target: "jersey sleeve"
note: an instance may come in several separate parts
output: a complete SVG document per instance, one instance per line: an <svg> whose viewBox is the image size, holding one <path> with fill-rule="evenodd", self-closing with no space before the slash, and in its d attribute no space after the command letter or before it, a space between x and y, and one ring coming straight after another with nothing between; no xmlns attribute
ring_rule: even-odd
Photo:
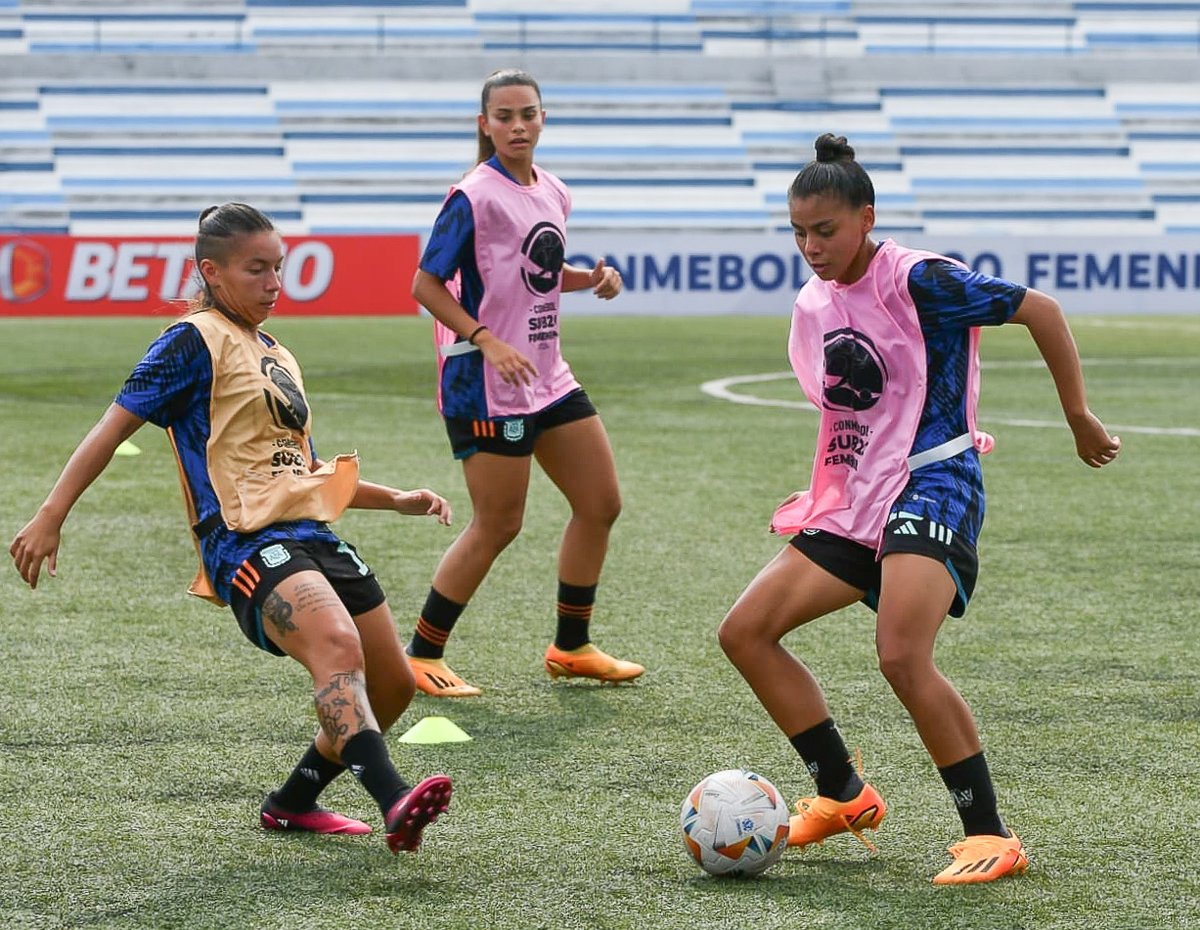
<svg viewBox="0 0 1200 930"><path fill-rule="evenodd" d="M968 269L950 261L929 260L919 262L911 269L908 280L910 294L914 301L923 331L928 332L941 330L1000 325L1006 323L1018 309L1028 290L1025 286Z"/></svg>
<svg viewBox="0 0 1200 930"><path fill-rule="evenodd" d="M462 191L455 191L443 206L435 222L420 263L420 269L444 281L451 279L468 258L468 250L474 247L474 222L470 201Z"/></svg>
<svg viewBox="0 0 1200 930"><path fill-rule="evenodd" d="M115 398L116 403L134 415L164 428L182 418L197 391L211 384L211 358L207 346L198 330L189 323L182 322L169 327L151 345L142 359L136 366Z"/></svg>

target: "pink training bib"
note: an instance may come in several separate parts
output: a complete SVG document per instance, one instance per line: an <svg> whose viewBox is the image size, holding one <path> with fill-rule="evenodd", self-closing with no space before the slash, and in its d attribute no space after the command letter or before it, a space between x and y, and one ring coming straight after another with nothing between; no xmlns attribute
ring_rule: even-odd
<svg viewBox="0 0 1200 930"><path fill-rule="evenodd" d="M880 544L889 509L908 481L910 454L926 396L926 349L915 306L908 289L908 274L917 261L949 259L933 253L906 249L887 239L878 248L862 278L849 286L812 277L801 289L795 302L788 350L792 367L808 399L821 413L816 450L809 489L795 500L779 507L772 518L772 532L790 535L805 529L821 529L875 548ZM966 420L971 434L975 434L975 408L978 395L978 329L972 329Z"/></svg>
<svg viewBox="0 0 1200 930"><path fill-rule="evenodd" d="M535 414L579 387L559 348L559 303L565 247L565 227L571 204L569 191L558 178L534 166L535 184L522 186L485 163L478 165L449 195L460 189L470 201L475 227L475 255L484 290L477 322L527 356L539 372L530 384L507 384L489 365L484 364L484 387L488 417ZM435 340L440 347L460 341L457 334L435 321ZM439 353L439 383L444 357ZM439 390L439 410L443 406Z"/></svg>

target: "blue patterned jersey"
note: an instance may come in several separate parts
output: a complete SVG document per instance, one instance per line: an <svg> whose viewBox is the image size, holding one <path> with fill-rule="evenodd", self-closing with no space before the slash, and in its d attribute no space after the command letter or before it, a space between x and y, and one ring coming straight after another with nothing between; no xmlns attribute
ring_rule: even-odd
<svg viewBox="0 0 1200 930"><path fill-rule="evenodd" d="M469 199L462 191L455 191L443 206L435 222L420 262L420 269L444 281L452 280L457 272L460 277L459 302L473 319L478 319L485 288L476 260L474 217ZM441 384L443 408L448 416L477 416L479 411L486 409L482 352L473 352L449 357L443 361ZM515 178L505 169L495 155L485 163L515 182Z"/></svg>
<svg viewBox="0 0 1200 930"><path fill-rule="evenodd" d="M219 512L219 505L208 474L207 444L211 429L209 416L212 385L212 359L203 338L194 326L184 321L169 327L153 342L116 397L114 402L131 413L158 426L171 429L179 459L199 520ZM338 539L323 522L303 520L275 524L253 533L239 534L219 525L201 541L201 552L208 575L221 599L229 602L232 575L242 561L270 542L291 539ZM259 332L259 337L269 346L275 344L268 335Z"/></svg>
<svg viewBox="0 0 1200 930"><path fill-rule="evenodd" d="M475 228L470 202L464 193L456 191L443 205L435 222L420 262L420 269L444 281L449 281L457 272L462 271L464 292L461 302L472 316L476 316L483 288L475 258L474 244ZM512 181L517 181L503 166L497 156L493 156L485 163Z"/></svg>
<svg viewBox="0 0 1200 930"><path fill-rule="evenodd" d="M1018 309L1027 292L1024 286L970 270L949 261L919 261L910 271L908 283L924 336L927 361L927 393L912 450L913 454L936 446L967 431L966 410L970 328L1005 324ZM984 495L981 469L978 454L973 449L915 471L893 509L928 517L976 543L984 515Z"/></svg>

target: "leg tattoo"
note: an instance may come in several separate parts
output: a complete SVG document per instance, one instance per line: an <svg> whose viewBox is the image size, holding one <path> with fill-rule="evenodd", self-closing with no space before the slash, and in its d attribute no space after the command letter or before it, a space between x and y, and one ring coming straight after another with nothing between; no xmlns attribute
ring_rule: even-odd
<svg viewBox="0 0 1200 930"><path fill-rule="evenodd" d="M280 635L284 635L288 632L297 630L297 626L291 619L293 612L293 606L277 592L272 591L266 598L263 604L262 613L263 618L269 621L276 629Z"/></svg>
<svg viewBox="0 0 1200 930"><path fill-rule="evenodd" d="M327 685L316 693L315 702L320 725L334 746L341 746L344 742L368 727L366 712L368 703L363 675L355 671L333 673Z"/></svg>

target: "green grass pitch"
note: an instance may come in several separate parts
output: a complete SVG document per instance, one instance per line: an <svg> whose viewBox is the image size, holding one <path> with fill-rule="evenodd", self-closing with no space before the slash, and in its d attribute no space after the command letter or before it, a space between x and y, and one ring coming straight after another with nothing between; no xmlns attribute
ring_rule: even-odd
<svg viewBox="0 0 1200 930"><path fill-rule="evenodd" d="M724 401L699 390L710 379L785 371L786 318L578 318L565 321L565 352L602 413L614 445L625 499L593 620L598 644L647 665L645 678L621 689L548 680L540 656L552 631L555 552L566 506L543 475L534 477L524 531L497 564L451 639L452 664L486 691L482 699L446 703L419 696L389 739L399 769L413 777L444 769L457 783L450 816L429 830L420 855L391 857L381 839L269 835L257 827L258 801L291 767L315 729L306 674L297 663L260 653L243 640L230 615L184 595L194 563L166 437L149 425L134 438L145 454L115 459L67 523L57 578L29 593L10 567L0 571L3 714L0 718L0 925L15 928L633 928L1161 928L1200 927L1194 832L1198 805L1200 532L1200 317L1075 318L1094 408L1126 444L1116 464L1096 473L1076 460L1067 430L1018 423L1061 420L1052 384L1021 326L986 331L980 424L999 439L985 466L990 508L980 547L982 573L971 611L943 629L938 661L975 708L1005 815L1032 854L1028 876L964 890L929 885L959 833L956 814L908 719L874 665L871 613L855 606L787 639L825 684L836 717L892 808L872 857L848 835L785 858L758 881L710 880L686 858L678 834L678 804L698 778L721 767L752 766L794 799L812 787L799 762L717 647L714 629L735 596L782 543L765 532L775 503L807 482L816 419L809 411ZM428 320L277 320L269 327L303 362L320 453L359 449L367 477L407 487L430 485L452 498L461 527L470 508L433 405L434 368ZM163 320L0 320L0 531L8 541L43 498L70 452L102 411ZM350 512L336 526L377 570L407 638L437 560L456 530L380 512ZM467 743L409 747L395 738L424 715L447 715L474 737ZM378 813L360 787L343 778L325 796L330 805L377 823ZM783 379L732 388L764 399L798 400L795 382Z"/></svg>

